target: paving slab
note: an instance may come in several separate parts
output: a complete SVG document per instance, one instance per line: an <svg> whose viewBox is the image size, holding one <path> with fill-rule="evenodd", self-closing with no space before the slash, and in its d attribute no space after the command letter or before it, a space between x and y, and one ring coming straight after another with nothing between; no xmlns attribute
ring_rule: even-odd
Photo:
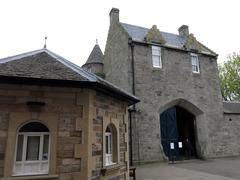
<svg viewBox="0 0 240 180"><path fill-rule="evenodd" d="M240 180L240 157L234 158L214 159L205 161L199 160L194 160L179 162L175 164L163 163L157 163L138 166L136 172L137 176L137 180Z"/></svg>

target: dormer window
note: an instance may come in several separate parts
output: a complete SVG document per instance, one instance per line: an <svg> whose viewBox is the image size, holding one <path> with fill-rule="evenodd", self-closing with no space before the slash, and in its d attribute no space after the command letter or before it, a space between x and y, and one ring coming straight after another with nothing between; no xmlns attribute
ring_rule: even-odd
<svg viewBox="0 0 240 180"><path fill-rule="evenodd" d="M200 73L199 62L197 54L193 54L192 52L191 57L192 72L195 73Z"/></svg>
<svg viewBox="0 0 240 180"><path fill-rule="evenodd" d="M162 68L161 53L161 48L157 46L152 46L152 61L153 67L158 68Z"/></svg>

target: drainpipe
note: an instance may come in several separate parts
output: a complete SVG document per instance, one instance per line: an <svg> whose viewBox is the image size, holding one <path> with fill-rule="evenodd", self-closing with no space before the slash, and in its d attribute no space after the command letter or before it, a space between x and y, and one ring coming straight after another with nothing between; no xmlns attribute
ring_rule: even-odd
<svg viewBox="0 0 240 180"><path fill-rule="evenodd" d="M133 110L132 109L128 109L129 114L129 118L130 122L129 121L130 125L129 129L130 131L130 141L129 139L130 143L129 141L130 144L130 148L129 146L130 152L130 166L133 166L132 149L132 114Z"/></svg>
<svg viewBox="0 0 240 180"><path fill-rule="evenodd" d="M131 38L129 38L129 42L128 43L131 49L131 61L132 77L132 92L134 96L135 94L135 68L134 63L135 65L134 60L134 44ZM132 142L132 115L134 114L131 114L136 112L136 108L135 103L131 109L129 109L130 125L130 166L134 165L133 164L132 151L133 147ZM137 129L138 143L138 161L140 160L140 156L139 143L139 136L138 131ZM136 124L136 129L137 127L137 122Z"/></svg>
<svg viewBox="0 0 240 180"><path fill-rule="evenodd" d="M134 96L135 94L135 74L134 59L134 44L131 38L129 38L129 44L131 48L131 62L132 76L132 92ZM134 103L133 108L135 111L135 105Z"/></svg>

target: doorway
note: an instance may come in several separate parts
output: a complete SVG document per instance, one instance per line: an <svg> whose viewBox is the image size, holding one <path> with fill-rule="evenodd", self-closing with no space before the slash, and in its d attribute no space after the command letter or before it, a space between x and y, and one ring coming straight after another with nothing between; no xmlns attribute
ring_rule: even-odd
<svg viewBox="0 0 240 180"><path fill-rule="evenodd" d="M195 119L196 119L194 115L185 109L179 106L175 106L166 110L160 115L161 137L161 144L162 144L165 155L169 157L170 158L174 157L177 160L181 160L197 158L196 146L196 142L195 125Z"/></svg>

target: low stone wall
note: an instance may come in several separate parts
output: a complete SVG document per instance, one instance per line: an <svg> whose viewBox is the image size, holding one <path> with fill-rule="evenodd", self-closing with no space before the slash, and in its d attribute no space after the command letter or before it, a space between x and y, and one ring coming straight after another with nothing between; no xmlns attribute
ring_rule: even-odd
<svg viewBox="0 0 240 180"><path fill-rule="evenodd" d="M225 112L224 117L224 123L222 126L222 130L220 133L219 139L221 139L222 144L222 148L221 150L224 154L226 156L239 156L240 154L240 130L239 132L240 126L240 114L226 114Z"/></svg>

